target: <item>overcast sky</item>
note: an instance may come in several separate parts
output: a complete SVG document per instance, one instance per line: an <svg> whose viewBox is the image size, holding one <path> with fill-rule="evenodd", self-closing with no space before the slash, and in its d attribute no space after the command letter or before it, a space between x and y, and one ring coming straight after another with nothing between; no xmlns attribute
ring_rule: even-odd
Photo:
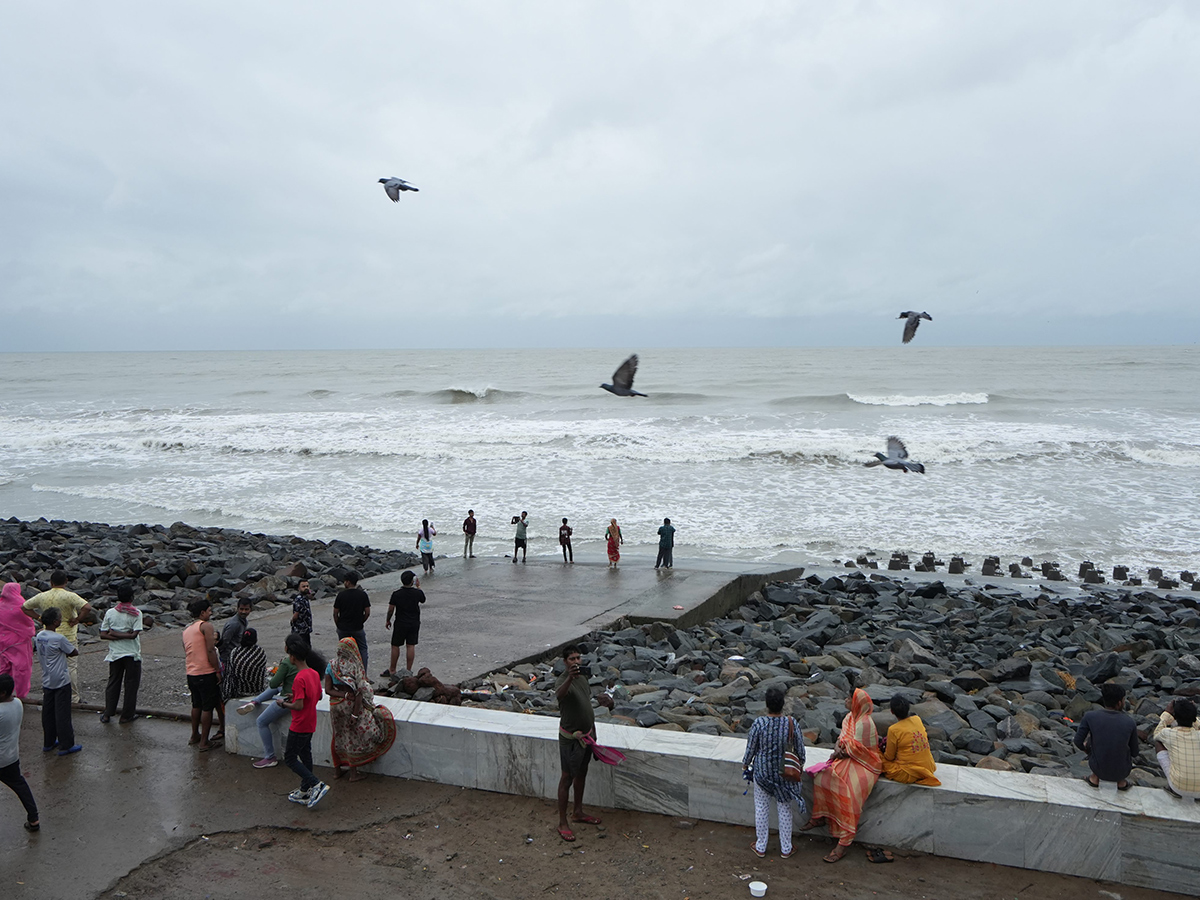
<svg viewBox="0 0 1200 900"><path fill-rule="evenodd" d="M918 339L932 344L1196 342L1200 275L1200 4L1155 2L687 2L55 3L8 4L0 51L0 350L55 349L893 343L900 309L929 310ZM376 179L399 175L421 188L393 205Z"/></svg>

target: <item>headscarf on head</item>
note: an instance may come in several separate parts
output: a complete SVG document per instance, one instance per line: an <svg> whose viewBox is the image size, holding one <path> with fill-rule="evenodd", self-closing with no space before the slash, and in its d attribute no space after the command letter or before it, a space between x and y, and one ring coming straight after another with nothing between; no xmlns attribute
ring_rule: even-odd
<svg viewBox="0 0 1200 900"><path fill-rule="evenodd" d="M882 755L878 748L878 733L872 717L873 703L868 694L863 689L855 689L852 696L850 712L843 722L838 746L845 750L854 760L876 774L882 773Z"/></svg>
<svg viewBox="0 0 1200 900"><path fill-rule="evenodd" d="M369 707L374 705L373 690L365 672L357 642L352 636L339 640L334 659L330 664L331 674L340 682L359 694L365 706Z"/></svg>
<svg viewBox="0 0 1200 900"><path fill-rule="evenodd" d="M19 583L7 582L0 591L0 673L10 673L14 680L14 696L24 698L29 693L33 661L32 639L36 629L34 622L22 610L23 598Z"/></svg>

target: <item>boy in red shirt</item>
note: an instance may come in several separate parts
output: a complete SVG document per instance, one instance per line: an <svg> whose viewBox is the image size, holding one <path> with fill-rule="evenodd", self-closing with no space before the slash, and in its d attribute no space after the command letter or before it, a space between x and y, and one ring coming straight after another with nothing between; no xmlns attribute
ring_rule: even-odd
<svg viewBox="0 0 1200 900"><path fill-rule="evenodd" d="M300 788L290 793L288 799L293 802L302 803L311 809L322 799L329 790L329 786L316 778L312 771L313 766L311 744L317 721L316 706L322 695L320 672L325 666L324 660L304 642L300 635L292 632L285 641L285 648L293 665L297 667L290 701L279 696L275 702L293 713L283 761L302 779Z"/></svg>

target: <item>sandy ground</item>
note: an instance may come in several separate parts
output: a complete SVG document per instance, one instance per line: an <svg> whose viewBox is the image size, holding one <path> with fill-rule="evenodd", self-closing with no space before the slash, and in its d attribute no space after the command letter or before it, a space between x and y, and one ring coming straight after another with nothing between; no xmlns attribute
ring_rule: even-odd
<svg viewBox="0 0 1200 900"><path fill-rule="evenodd" d="M861 898L1057 898L1067 900L1121 896L1130 899L1165 895L1058 876L922 856L898 857L893 865L870 864L858 850L834 866L821 862L829 843L800 838L793 858L781 860L773 840L769 857L761 861L749 852L750 829L617 811L601 811L605 826L580 826L575 844L563 843L551 828L556 813L544 802L480 792L405 785L384 793L407 809L382 822L352 831L309 830L313 815L301 809L284 828L258 828L209 836L140 868L102 896L116 898L233 898L279 896L298 898L359 897L368 900L406 895L423 899L494 898L508 900L562 896L597 898L709 898L750 897L748 883L754 878L768 883L768 897Z"/></svg>

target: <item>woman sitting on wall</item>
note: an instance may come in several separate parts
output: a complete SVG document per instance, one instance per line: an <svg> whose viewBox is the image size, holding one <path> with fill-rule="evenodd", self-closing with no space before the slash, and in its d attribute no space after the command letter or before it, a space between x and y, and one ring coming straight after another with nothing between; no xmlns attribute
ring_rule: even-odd
<svg viewBox="0 0 1200 900"><path fill-rule="evenodd" d="M910 715L910 703L898 693L890 700L890 709L898 721L888 729L883 762L883 775L896 782L936 786L942 784L934 775L936 765L933 759L925 727L919 716Z"/></svg>
<svg viewBox="0 0 1200 900"><path fill-rule="evenodd" d="M882 770L882 761L878 746L878 733L871 717L874 705L866 692L857 688L846 702L849 713L843 720L840 736L828 766L813 776L814 798L812 818L801 830L809 830L823 823L828 825L829 833L839 841L837 845L823 860L832 864L842 858L854 839L863 807Z"/></svg>

